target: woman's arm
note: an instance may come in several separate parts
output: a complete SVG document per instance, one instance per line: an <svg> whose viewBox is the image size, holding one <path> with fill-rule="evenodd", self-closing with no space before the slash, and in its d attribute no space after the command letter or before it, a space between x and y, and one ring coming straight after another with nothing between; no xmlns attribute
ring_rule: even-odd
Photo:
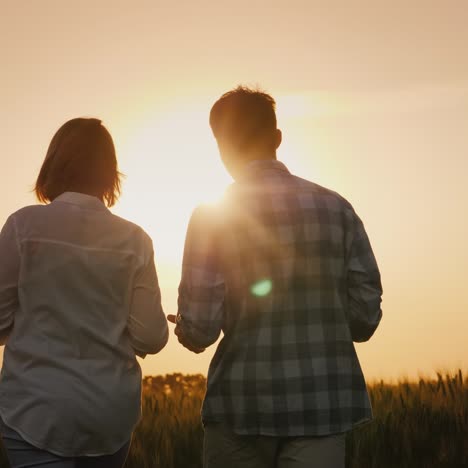
<svg viewBox="0 0 468 468"><path fill-rule="evenodd" d="M12 215L7 221L0 233L0 345L4 345L6 342L13 326L14 320L14 315L19 305L18 294L18 286L20 263L20 258L19 243L15 219Z"/></svg>
<svg viewBox="0 0 468 468"><path fill-rule="evenodd" d="M146 264L137 276L134 284L130 315L128 320L127 327L130 337L131 343L137 355L144 357L148 354L155 354L162 350L168 341L168 328L167 321L162 308L161 301L161 297L152 248L151 253Z"/></svg>

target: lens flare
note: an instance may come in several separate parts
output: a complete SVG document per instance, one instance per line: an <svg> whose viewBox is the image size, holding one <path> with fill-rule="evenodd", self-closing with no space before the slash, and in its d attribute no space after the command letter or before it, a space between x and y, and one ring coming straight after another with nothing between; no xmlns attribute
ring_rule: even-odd
<svg viewBox="0 0 468 468"><path fill-rule="evenodd" d="M253 295L258 297L262 297L266 296L271 292L272 288L272 281L269 279L263 279L259 281L258 281L251 286L250 290Z"/></svg>

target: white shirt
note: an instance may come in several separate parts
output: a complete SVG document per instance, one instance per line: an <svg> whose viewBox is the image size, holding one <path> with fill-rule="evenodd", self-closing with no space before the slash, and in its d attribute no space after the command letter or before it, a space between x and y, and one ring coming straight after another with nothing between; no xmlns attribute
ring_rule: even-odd
<svg viewBox="0 0 468 468"><path fill-rule="evenodd" d="M28 443L61 456L95 456L114 453L127 442L140 415L141 371L135 355L155 354L164 347L168 338L168 327L162 308L151 239L140 227L114 215L97 198L67 191L50 204L25 207L10 216L0 234L0 344L6 344L0 379L0 415L6 425L20 434Z"/></svg>

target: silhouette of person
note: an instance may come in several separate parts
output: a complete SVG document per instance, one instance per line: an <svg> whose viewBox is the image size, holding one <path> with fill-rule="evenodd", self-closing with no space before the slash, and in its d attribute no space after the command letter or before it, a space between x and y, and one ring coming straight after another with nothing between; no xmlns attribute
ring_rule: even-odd
<svg viewBox="0 0 468 468"><path fill-rule="evenodd" d="M344 467L346 433L355 426L371 419L372 413L364 378L353 343L369 340L381 320L381 282L378 267L362 222L349 202L335 192L293 175L275 156L283 136L277 126L274 99L266 93L240 86L222 96L211 108L210 121L223 163L235 181L228 189L222 202L216 206L199 206L193 213L187 230L179 294L177 316L168 316L169 321L176 323L175 332L181 344L196 354L216 342L222 330L223 335L210 365L202 414L205 432L204 445L204 468L257 467L298 468L316 466L321 468Z"/></svg>
<svg viewBox="0 0 468 468"><path fill-rule="evenodd" d="M6 344L0 378L0 430L12 468L28 466L54 468L96 467L115 468L123 466L128 452L131 433L140 416L141 370L135 355L155 354L165 346L168 338L167 321L162 309L151 239L140 227L112 214L106 206L113 206L120 193L120 178L112 137L99 120L79 118L66 122L53 137L34 188L38 199L49 204L24 207L9 217L0 234L0 344Z"/></svg>

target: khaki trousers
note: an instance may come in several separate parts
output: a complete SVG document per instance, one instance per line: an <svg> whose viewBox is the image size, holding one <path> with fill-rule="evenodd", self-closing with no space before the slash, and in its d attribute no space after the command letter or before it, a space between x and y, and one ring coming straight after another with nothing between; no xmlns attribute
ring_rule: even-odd
<svg viewBox="0 0 468 468"><path fill-rule="evenodd" d="M205 426L204 447L204 468L345 468L345 434L341 434L319 437L280 437L258 436L246 436L234 434L226 425L219 423L210 423Z"/></svg>

